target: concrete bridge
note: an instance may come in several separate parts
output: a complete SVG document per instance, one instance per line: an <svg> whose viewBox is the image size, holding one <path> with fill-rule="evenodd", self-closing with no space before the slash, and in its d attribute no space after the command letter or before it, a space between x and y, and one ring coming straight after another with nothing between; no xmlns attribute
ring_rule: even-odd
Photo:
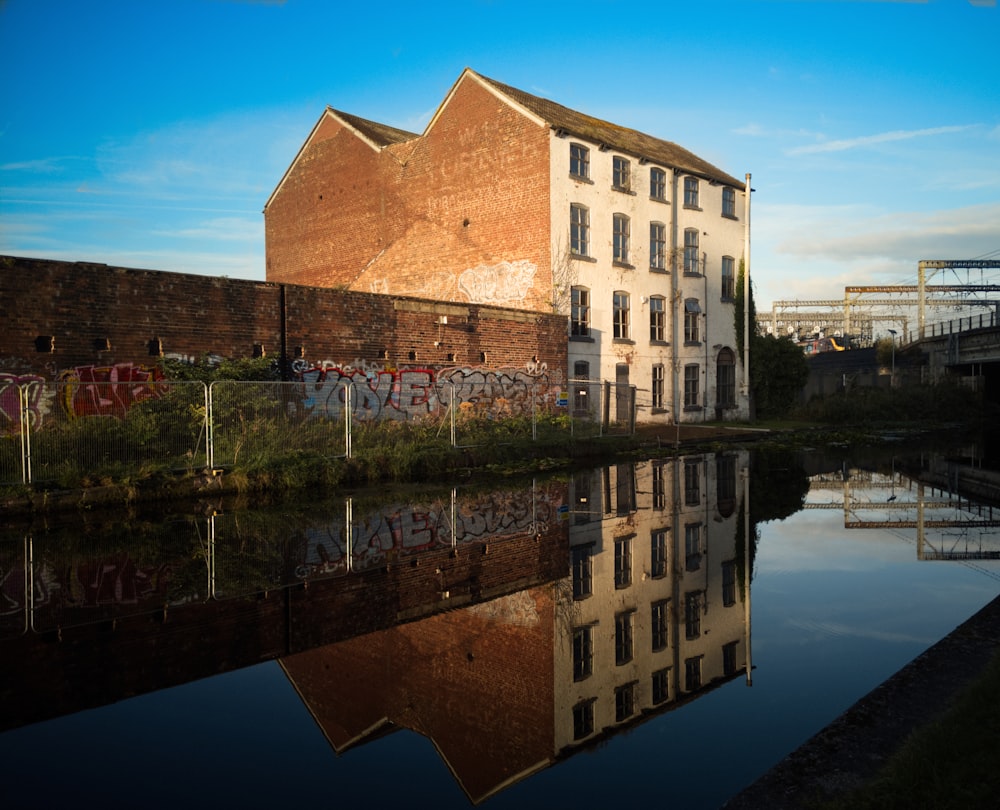
<svg viewBox="0 0 1000 810"><path fill-rule="evenodd" d="M1000 319L996 311L950 321L931 324L925 328L923 337L897 349L901 353L917 349L926 356L927 362L923 372L925 382L937 382L946 376L959 377L966 381L972 390L985 391L991 400L1000 402Z"/></svg>

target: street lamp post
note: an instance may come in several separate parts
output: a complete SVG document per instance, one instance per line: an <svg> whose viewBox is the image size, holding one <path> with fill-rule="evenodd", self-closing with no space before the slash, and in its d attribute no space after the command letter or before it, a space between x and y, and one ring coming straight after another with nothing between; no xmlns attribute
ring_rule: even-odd
<svg viewBox="0 0 1000 810"><path fill-rule="evenodd" d="M889 334L891 335L892 347L892 354L890 384L890 388L894 388L895 355L895 344L897 332L893 329L888 329Z"/></svg>

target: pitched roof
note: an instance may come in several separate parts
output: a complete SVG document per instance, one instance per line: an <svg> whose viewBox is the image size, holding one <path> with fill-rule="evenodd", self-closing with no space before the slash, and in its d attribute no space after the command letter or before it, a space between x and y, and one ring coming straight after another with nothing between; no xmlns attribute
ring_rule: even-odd
<svg viewBox="0 0 1000 810"><path fill-rule="evenodd" d="M636 157L738 188L743 188L746 183L730 175L677 144L573 110L551 101L522 91L469 70L492 87L547 122L552 128Z"/></svg>
<svg viewBox="0 0 1000 810"><path fill-rule="evenodd" d="M330 108L328 109L367 138L382 147L392 144L403 142L419 137L421 135L369 120L337 110Z"/></svg>

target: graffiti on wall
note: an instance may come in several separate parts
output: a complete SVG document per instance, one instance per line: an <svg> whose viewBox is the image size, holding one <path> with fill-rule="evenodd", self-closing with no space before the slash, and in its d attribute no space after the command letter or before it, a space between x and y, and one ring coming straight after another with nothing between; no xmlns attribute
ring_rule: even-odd
<svg viewBox="0 0 1000 810"><path fill-rule="evenodd" d="M61 401L65 414L71 419L83 416L113 416L121 418L136 403L158 398L164 394L164 390L154 383L164 378L159 368L125 363L109 366L81 366L60 373L61 391Z"/></svg>
<svg viewBox="0 0 1000 810"><path fill-rule="evenodd" d="M520 369L486 369L470 367L448 367L437 369L427 367L389 368L361 361L351 365L340 365L333 361L313 362L299 360L293 364L293 372L301 385L301 399L298 405L306 416L341 418L350 396L352 418L361 421L383 419L412 420L438 413L452 404L464 409L470 408L499 415L530 414L533 408L555 405L562 387L545 363L533 362Z"/></svg>
<svg viewBox="0 0 1000 810"><path fill-rule="evenodd" d="M556 495L540 490L519 492L495 491L481 496L474 501L456 504L453 514L451 502L439 501L429 504L387 508L360 518L351 524L351 568L356 571L380 567L411 555L458 544L493 540L507 536L544 533L558 521L562 499ZM345 522L337 521L332 524L307 530L303 536L302 556L294 571L298 578L338 576L347 573L348 565L345 538L348 534Z"/></svg>
<svg viewBox="0 0 1000 810"><path fill-rule="evenodd" d="M502 261L492 265L482 264L464 270L457 274L446 271L439 271L427 277L419 284L409 280L394 279L392 286L388 277L379 277L369 282L369 292L386 295L390 293L390 285L394 294L432 298L438 300L458 301L499 306L520 306L526 301L533 286L537 268L533 262L526 260Z"/></svg>
<svg viewBox="0 0 1000 810"><path fill-rule="evenodd" d="M22 392L26 399L24 403L24 413L29 427L34 427L40 424L47 407L42 398L42 387L36 383L44 383L44 378L34 375L16 375L0 372L0 435L17 433L21 429L22 415Z"/></svg>

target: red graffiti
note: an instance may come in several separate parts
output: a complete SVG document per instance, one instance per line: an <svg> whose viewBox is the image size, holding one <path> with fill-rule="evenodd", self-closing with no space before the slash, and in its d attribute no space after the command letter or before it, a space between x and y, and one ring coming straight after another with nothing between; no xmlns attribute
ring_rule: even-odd
<svg viewBox="0 0 1000 810"><path fill-rule="evenodd" d="M114 416L121 419L134 404L163 396L162 387L154 384L163 377L159 369L123 363L106 367L83 366L62 373L59 380L64 383L62 394L62 406L70 419L84 416Z"/></svg>

